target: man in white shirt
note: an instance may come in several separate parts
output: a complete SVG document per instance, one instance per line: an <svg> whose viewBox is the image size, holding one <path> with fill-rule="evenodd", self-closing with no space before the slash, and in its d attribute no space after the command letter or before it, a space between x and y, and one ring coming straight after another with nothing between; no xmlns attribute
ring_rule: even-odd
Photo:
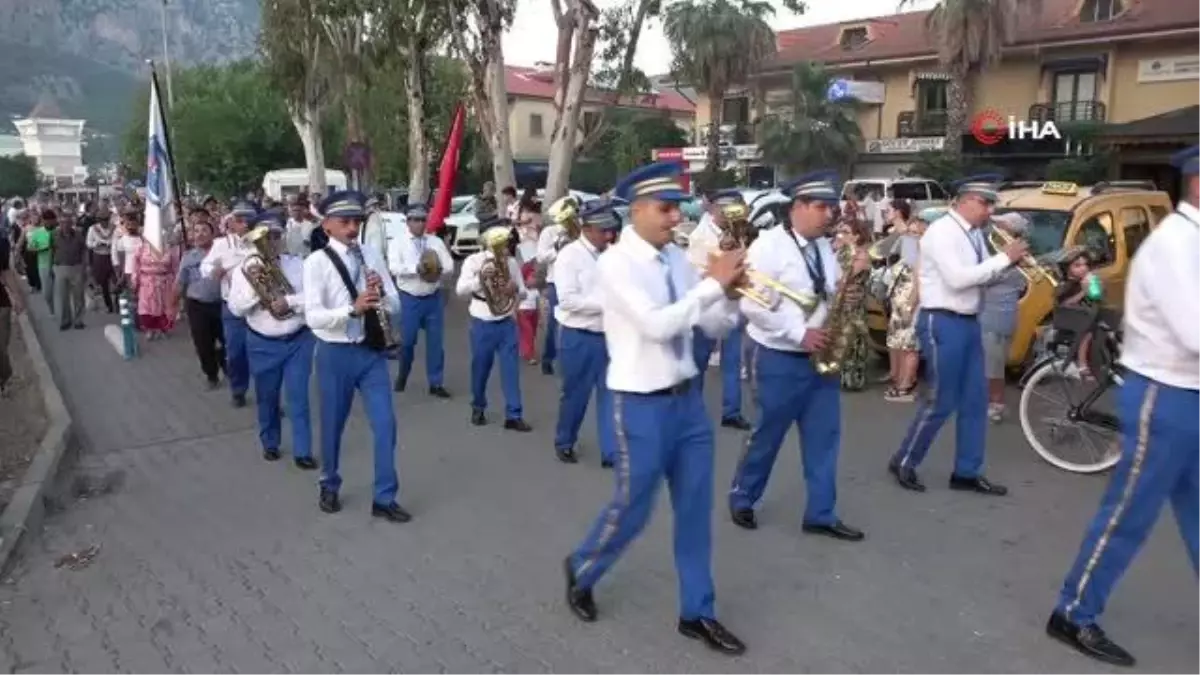
<svg viewBox="0 0 1200 675"><path fill-rule="evenodd" d="M719 365L722 387L721 426L741 430L748 430L752 427L742 414L742 385L741 376L743 336L742 325L738 325L728 336L721 340ZM702 269L707 263L706 258L709 252L717 250L724 231L729 225L725 220L722 208L733 203L744 204L744 200L739 190L730 189L713 192L706 197L706 211L700 222L689 236L688 256L692 263ZM703 385L705 372L717 343L698 330L693 338L694 354L701 377L699 381Z"/></svg>
<svg viewBox="0 0 1200 675"><path fill-rule="evenodd" d="M389 241L387 259L400 293L401 308L400 317L401 347L399 371L394 384L394 391L404 391L412 368L419 332L424 329L427 339L425 349L428 390L430 395L445 399L451 396L444 386L444 328L445 298L441 288L445 278L454 273L454 262L444 243L435 235L425 233L428 212L423 203L409 206L406 217L407 233ZM428 252L436 256L441 271L427 268L424 261Z"/></svg>
<svg viewBox="0 0 1200 675"><path fill-rule="evenodd" d="M465 259L456 286L456 292L460 297L469 298L471 364L470 369L471 389L472 425L481 426L487 423L485 412L487 407L486 390L493 363L498 360L503 394L505 399L505 429L528 433L533 428L524 420L521 395L517 324L515 318L516 306L526 291L518 263L508 252L510 229L505 219L494 216L481 224L483 248ZM500 315L492 314L480 281L480 272L486 263L505 266L508 272L508 286L500 291L512 294L514 301L507 313Z"/></svg>
<svg viewBox="0 0 1200 675"><path fill-rule="evenodd" d="M398 484L395 462L397 428L386 354L387 341L383 333L391 323L379 315L380 308L393 315L400 311L399 294L378 251L358 245L359 229L365 217L365 196L355 191L335 191L319 204L329 244L305 259L303 285L305 321L317 339L315 362L319 388L321 460L319 507L326 514L341 511L339 463L342 437L356 390L360 393L373 438L374 481L371 515L396 523L408 522L412 516L396 503Z"/></svg>
<svg viewBox="0 0 1200 675"><path fill-rule="evenodd" d="M246 406L246 393L250 384L249 364L246 346L246 321L232 312L228 306L230 283L230 273L239 266L252 249L243 239L251 221L258 216L258 209L252 204L244 201L235 203L231 212L226 234L215 240L200 266L200 274L220 282L222 297L225 302L222 314L226 353L226 376L229 383L234 407Z"/></svg>
<svg viewBox="0 0 1200 675"><path fill-rule="evenodd" d="M558 304L558 298L556 286L556 260L559 253L569 242L565 226L552 223L545 226L540 233L538 238L536 259L538 264L545 268L545 289L541 292L546 301L546 317L541 364L543 374L550 375L554 374L554 362L557 357L557 320L554 312Z"/></svg>
<svg viewBox="0 0 1200 675"><path fill-rule="evenodd" d="M997 496L1007 495L1007 488L990 482L982 473L985 456L988 401L979 313L983 287L1027 254L1028 243L1019 239L989 258L983 230L991 218L997 198L998 176L976 176L955 182L956 197L948 213L931 224L922 238L918 274L921 307L915 323L922 355L926 359L928 391L920 401L912 424L888 467L901 487L922 493L926 488L915 473L943 424L952 415L956 415L956 448L954 469L948 484L951 489Z"/></svg>
<svg viewBox="0 0 1200 675"><path fill-rule="evenodd" d="M1131 264L1125 291L1123 352L1120 359L1125 369L1117 403L1122 439L1122 454L1076 558L1062 586L1058 603L1046 627L1048 634L1101 661L1120 666L1135 666L1135 658L1108 638L1096 622L1113 590L1154 526L1163 504L1170 502L1195 572L1200 534L1200 454L1200 424L1197 413L1200 400L1200 242L1200 145L1178 152L1171 161L1184 175L1183 198L1175 212L1164 219L1139 247Z"/></svg>
<svg viewBox="0 0 1200 675"><path fill-rule="evenodd" d="M750 322L747 331L752 341L750 370L756 387L757 420L732 481L728 504L733 523L748 530L757 528L754 506L762 499L780 448L792 427L797 425L806 487L806 504L801 531L847 541L862 541L863 532L844 523L836 516L837 468L841 434L840 377L819 374L811 358L825 347L830 337L825 328L830 302L836 295L841 281L840 266L829 239L825 236L838 196L835 172L822 171L806 174L781 189L792 200L788 222L764 232L748 250L748 266L795 291L814 295L817 305L810 312L787 299L775 297L770 289L761 289L775 304L770 309L743 297L740 307ZM864 249L853 263L855 271L869 270L870 264Z"/></svg>
<svg viewBox="0 0 1200 675"><path fill-rule="evenodd" d="M319 226L312 213L307 196L302 193L293 197L289 207L290 216L287 223L285 238L287 253L305 259L310 253L310 238L314 229Z"/></svg>
<svg viewBox="0 0 1200 675"><path fill-rule="evenodd" d="M615 453L610 433L605 432L605 425L611 422L611 398L604 381L608 358L603 326L601 298L596 283L596 270L601 253L618 237L620 226L619 218L605 202L580 214L581 236L561 250L556 261L557 288L559 303L555 311L561 330L562 389L554 443L557 458L564 463L577 463L575 447L592 392L596 395L596 415L602 467L611 469Z"/></svg>
<svg viewBox="0 0 1200 675"><path fill-rule="evenodd" d="M742 251L724 252L711 258L703 281L682 250L673 243L673 230L682 218L678 204L690 197L678 184L679 164L664 162L639 168L616 184L615 194L630 204L629 221L619 240L600 257L597 273L606 343L610 361L605 381L613 397L613 422L607 433L614 434L616 491L579 547L564 561L567 605L577 617L589 623L598 619L592 588L648 523L663 479L669 484L674 512L674 547L680 597L678 632L723 653L736 656L745 650L744 644L716 620L711 565L714 434L696 378L698 374L690 343L697 325L716 338L730 331L739 319L732 289L746 276Z"/></svg>
<svg viewBox="0 0 1200 675"><path fill-rule="evenodd" d="M281 457L281 391L285 386L292 429L293 457L295 465L304 470L314 470L317 466L312 455L312 438L309 396L309 388L315 341L303 318L303 260L284 251L285 218L281 212L267 211L255 218L257 227L246 236L258 250L245 258L234 273L230 274L230 288L226 304L233 314L245 320L247 327L246 341L250 372L255 382L257 415L264 460L275 461ZM287 295L264 299L249 279L252 274L261 274L264 265L274 265L281 271L291 288Z"/></svg>

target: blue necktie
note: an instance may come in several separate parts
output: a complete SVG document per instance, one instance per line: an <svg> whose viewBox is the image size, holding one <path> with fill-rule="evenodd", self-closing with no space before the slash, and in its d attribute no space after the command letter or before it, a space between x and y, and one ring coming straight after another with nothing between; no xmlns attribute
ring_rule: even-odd
<svg viewBox="0 0 1200 675"><path fill-rule="evenodd" d="M673 272L670 263L669 258L666 253L660 252L657 257L663 267L665 275L665 279L667 287L669 304L675 304L678 300L678 296L673 277ZM677 359L683 359L685 352L685 339L683 335L676 335L671 338L671 344L674 354Z"/></svg>
<svg viewBox="0 0 1200 675"><path fill-rule="evenodd" d="M976 255L977 263L982 263L984 259L984 252L985 248L983 242L983 236L980 230L976 228L970 231L969 238Z"/></svg>
<svg viewBox="0 0 1200 675"><path fill-rule="evenodd" d="M363 264L362 251L355 242L347 246L348 254L346 261L347 270L357 290L362 291L359 287ZM349 341L354 343L361 342L364 337L362 317L351 317L346 326L346 334Z"/></svg>

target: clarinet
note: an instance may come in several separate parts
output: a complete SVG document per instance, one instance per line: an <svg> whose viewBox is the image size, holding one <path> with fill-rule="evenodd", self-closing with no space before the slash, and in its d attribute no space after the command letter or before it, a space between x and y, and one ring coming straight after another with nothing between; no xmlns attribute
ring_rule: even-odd
<svg viewBox="0 0 1200 675"><path fill-rule="evenodd" d="M382 301L385 293L385 287L381 281L376 287L381 303L364 315L364 341L368 346L378 350L385 350L393 348L397 344L391 329L390 317ZM371 270L367 265L361 247L357 245L348 247L362 273L366 273Z"/></svg>

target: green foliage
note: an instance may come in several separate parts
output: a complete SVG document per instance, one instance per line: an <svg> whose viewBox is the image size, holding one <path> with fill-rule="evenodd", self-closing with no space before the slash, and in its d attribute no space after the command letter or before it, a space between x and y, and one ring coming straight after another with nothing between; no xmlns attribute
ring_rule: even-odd
<svg viewBox="0 0 1200 675"><path fill-rule="evenodd" d="M575 189L596 192L603 192L611 188L617 179L637 167L650 161L653 149L687 146L687 134L666 115L622 109L611 111L609 123L587 156L579 158L572 168L569 185Z"/></svg>
<svg viewBox="0 0 1200 675"><path fill-rule="evenodd" d="M806 62L796 66L793 71L788 110L763 118L762 139L763 159L769 164L784 168L787 175L794 175L810 170L829 168L844 170L850 166L856 157L863 136L857 121L857 102L852 99L830 100L827 94L834 78L818 64Z"/></svg>
<svg viewBox="0 0 1200 675"><path fill-rule="evenodd" d="M1106 179L1108 172L1109 157L1103 153L1098 155L1057 159L1047 163L1045 180L1070 182L1082 185L1091 185Z"/></svg>
<svg viewBox="0 0 1200 675"><path fill-rule="evenodd" d="M901 173L906 177L928 178L944 185L963 177L976 174L995 173L1006 173L1003 169L996 166L987 164L976 159L939 151L926 151L917 154L909 168Z"/></svg>
<svg viewBox="0 0 1200 675"><path fill-rule="evenodd" d="M0 195L13 196L32 196L39 186L39 175L34 158L22 154L10 157L0 157Z"/></svg>

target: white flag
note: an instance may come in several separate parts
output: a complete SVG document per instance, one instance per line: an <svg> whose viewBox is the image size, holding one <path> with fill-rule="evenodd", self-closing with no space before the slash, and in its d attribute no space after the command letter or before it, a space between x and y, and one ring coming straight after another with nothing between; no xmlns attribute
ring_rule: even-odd
<svg viewBox="0 0 1200 675"><path fill-rule="evenodd" d="M173 202L176 197L173 193L173 168L165 145L165 122L162 115L156 81L151 79L146 186L146 205L143 228L143 237L157 251L163 251L169 234L174 230L174 213Z"/></svg>

